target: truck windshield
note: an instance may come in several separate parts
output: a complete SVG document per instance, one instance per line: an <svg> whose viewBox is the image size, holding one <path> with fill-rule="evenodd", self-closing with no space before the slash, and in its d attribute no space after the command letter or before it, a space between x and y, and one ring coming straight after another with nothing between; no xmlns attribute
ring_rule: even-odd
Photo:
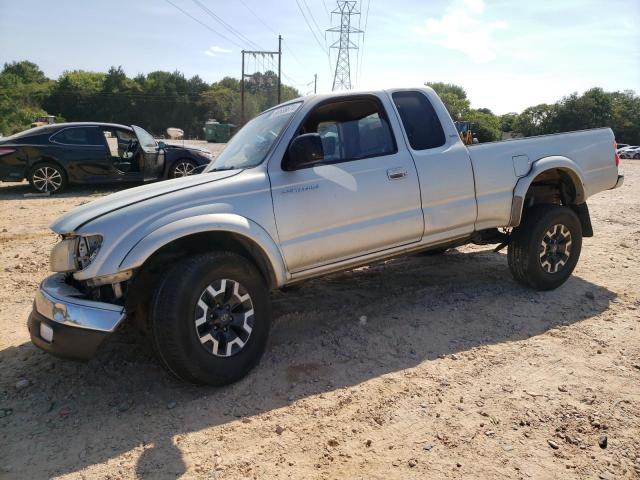
<svg viewBox="0 0 640 480"><path fill-rule="evenodd" d="M208 166L205 172L224 170L241 169L254 167L263 162L271 148L302 102L291 103L263 113L249 122L234 135L217 159Z"/></svg>

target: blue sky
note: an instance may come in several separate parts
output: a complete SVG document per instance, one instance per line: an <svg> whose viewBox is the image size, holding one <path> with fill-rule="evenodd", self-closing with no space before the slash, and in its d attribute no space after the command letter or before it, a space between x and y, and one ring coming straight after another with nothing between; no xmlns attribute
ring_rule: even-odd
<svg viewBox="0 0 640 480"><path fill-rule="evenodd" d="M425 81L455 82L466 89L474 107L487 107L498 113L517 111L534 104L554 101L567 94L597 86L610 90L634 89L640 94L640 0L548 0L526 1L504 0L362 0L360 27L367 25L364 41L360 37L362 59L352 51L352 83L362 89L420 85ZM188 76L197 74L210 83L228 75L239 77L241 48L277 50L277 33L284 35L283 62L284 80L306 94L316 72L319 91L330 91L336 54L335 50L328 59L325 47L336 39L317 32L331 26L328 11L335 8L335 0L233 0L197 0L243 36L230 32L191 0L169 0L209 27L197 23L165 0L0 0L0 63L24 59L34 61L53 79L65 70L78 69L105 71L112 65L121 65L130 76L155 70L180 70ZM311 34L310 28L316 30L317 41ZM305 21L300 10L304 11L310 26Z"/></svg>

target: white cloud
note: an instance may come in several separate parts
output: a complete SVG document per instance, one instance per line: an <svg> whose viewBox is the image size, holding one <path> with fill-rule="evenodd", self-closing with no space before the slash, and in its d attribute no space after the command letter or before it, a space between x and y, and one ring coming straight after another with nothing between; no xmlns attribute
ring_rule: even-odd
<svg viewBox="0 0 640 480"><path fill-rule="evenodd" d="M218 56L218 54L222 54L231 53L232 50L223 48L218 46L211 46L210 48L205 51L204 50L204 54L209 56L214 57Z"/></svg>
<svg viewBox="0 0 640 480"><path fill-rule="evenodd" d="M484 0L454 0L441 18L428 18L423 26L416 30L428 40L443 47L461 52L468 56L471 60L477 63L482 63L494 60L498 49L493 35L496 31L507 27L507 23L502 21L487 21L483 16L485 9Z"/></svg>
<svg viewBox="0 0 640 480"><path fill-rule="evenodd" d="M483 0L463 0L463 6L467 8L470 12L476 14L480 14L484 12L485 5Z"/></svg>

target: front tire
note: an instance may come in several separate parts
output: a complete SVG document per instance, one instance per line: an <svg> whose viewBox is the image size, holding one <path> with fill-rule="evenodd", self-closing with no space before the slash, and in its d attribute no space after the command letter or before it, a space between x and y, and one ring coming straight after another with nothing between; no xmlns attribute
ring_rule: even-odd
<svg viewBox="0 0 640 480"><path fill-rule="evenodd" d="M59 165L49 162L42 162L33 166L28 175L28 181L35 190L41 193L54 193L62 191L67 186L67 179L66 172Z"/></svg>
<svg viewBox="0 0 640 480"><path fill-rule="evenodd" d="M229 384L242 378L258 363L266 346L271 318L269 295L265 280L252 263L242 256L227 252L217 252L208 254L196 255L179 260L162 278L153 299L150 320L150 334L156 351L161 361L169 371L182 380L193 383L219 386Z"/></svg>
<svg viewBox="0 0 640 480"><path fill-rule="evenodd" d="M523 284L538 290L549 290L557 288L565 282L573 272L580 256L582 240L582 231L580 222L574 211L567 207L549 204L535 206L527 210L520 226L514 229L508 248L508 264L514 279Z"/></svg>

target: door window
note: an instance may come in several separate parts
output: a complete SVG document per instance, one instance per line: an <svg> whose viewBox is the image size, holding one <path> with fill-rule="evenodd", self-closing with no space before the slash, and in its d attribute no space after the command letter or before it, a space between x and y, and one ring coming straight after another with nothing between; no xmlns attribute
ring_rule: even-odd
<svg viewBox="0 0 640 480"><path fill-rule="evenodd" d="M153 136L149 133L140 127L132 126L133 129L142 147L147 149L154 148L158 145L157 144Z"/></svg>
<svg viewBox="0 0 640 480"><path fill-rule="evenodd" d="M407 135L410 145L413 150L424 150L439 147L445 144L445 135L440 121L433 107L426 96L422 92L414 91L403 91L393 93L392 97L401 119L402 123Z"/></svg>
<svg viewBox="0 0 640 480"><path fill-rule="evenodd" d="M307 117L299 133L318 133L322 141L324 153L324 163L334 163L382 156L392 154L397 152L396 144L385 112L382 106L376 99L367 98L327 103L319 106Z"/></svg>
<svg viewBox="0 0 640 480"><path fill-rule="evenodd" d="M98 129L90 127L86 128L82 127L75 127L73 128L67 128L54 135L51 139L52 142L67 145L90 146L104 146L104 142Z"/></svg>

